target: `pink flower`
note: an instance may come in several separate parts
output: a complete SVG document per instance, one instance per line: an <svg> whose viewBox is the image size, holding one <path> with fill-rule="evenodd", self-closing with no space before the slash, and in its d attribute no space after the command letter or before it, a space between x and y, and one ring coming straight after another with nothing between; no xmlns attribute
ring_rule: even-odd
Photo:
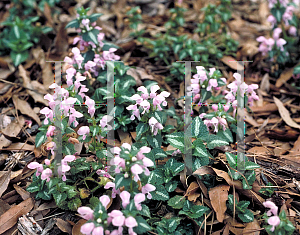
<svg viewBox="0 0 300 235"><path fill-rule="evenodd" d="M214 88L218 87L217 79L210 79L208 84L207 91L210 91L213 86Z"/></svg>
<svg viewBox="0 0 300 235"><path fill-rule="evenodd" d="M282 29L281 28L278 28L274 29L273 33L273 37L275 41L279 39L280 34L282 31Z"/></svg>
<svg viewBox="0 0 300 235"><path fill-rule="evenodd" d="M94 223L92 222L90 223L85 223L85 224L81 226L80 232L86 235L90 235L93 230L95 227Z"/></svg>
<svg viewBox="0 0 300 235"><path fill-rule="evenodd" d="M120 192L120 189L116 190L115 187L115 183L111 182L107 182L105 186L104 187L105 189L112 188L112 198L115 198L117 194L121 193Z"/></svg>
<svg viewBox="0 0 300 235"><path fill-rule="evenodd" d="M55 127L56 126L49 126L47 131L46 136L49 137L54 135Z"/></svg>
<svg viewBox="0 0 300 235"><path fill-rule="evenodd" d="M78 93L82 98L82 100L85 96L84 92L86 92L90 89L87 89L85 85L81 85L81 88L79 93Z"/></svg>
<svg viewBox="0 0 300 235"><path fill-rule="evenodd" d="M77 210L81 217L86 220L92 220L94 217L93 213L95 212L90 208L88 207L83 206L85 207L79 207L78 210Z"/></svg>
<svg viewBox="0 0 300 235"><path fill-rule="evenodd" d="M146 87L142 86L141 85L138 89L137 87L137 91L141 91L143 94L140 96L144 99L148 99L149 97L148 91Z"/></svg>
<svg viewBox="0 0 300 235"><path fill-rule="evenodd" d="M214 72L214 71L217 69L213 68L208 69L210 70L209 75L210 76L212 76Z"/></svg>
<svg viewBox="0 0 300 235"><path fill-rule="evenodd" d="M74 122L74 124L75 128L78 124L78 121L77 123L76 118L80 118L83 117L83 114L77 111L73 108L70 108L71 115L69 117L69 125Z"/></svg>
<svg viewBox="0 0 300 235"><path fill-rule="evenodd" d="M140 113L138 108L137 105L130 105L125 109L129 110L133 110L133 113L130 118L132 120L134 120L136 116L140 121Z"/></svg>
<svg viewBox="0 0 300 235"><path fill-rule="evenodd" d="M105 61L106 60L114 60L112 61L116 60L119 60L120 58L120 56L114 54L115 50L116 51L118 50L115 48L110 48L109 51L103 51L103 55L102 55Z"/></svg>
<svg viewBox="0 0 300 235"><path fill-rule="evenodd" d="M89 71L94 72L95 71L96 63L92 61L88 61L85 65L85 69L86 71L91 70Z"/></svg>
<svg viewBox="0 0 300 235"><path fill-rule="evenodd" d="M86 135L88 135L90 131L88 126L83 126L79 128L77 132L79 135L83 135L83 140L87 139L86 138Z"/></svg>
<svg viewBox="0 0 300 235"><path fill-rule="evenodd" d="M163 128L162 124L157 121L154 117L151 117L149 120L149 125L151 129L151 133L152 131L153 135L157 135L158 131L158 129L162 130Z"/></svg>
<svg viewBox="0 0 300 235"><path fill-rule="evenodd" d="M51 162L49 159L45 159L45 164L49 166Z"/></svg>
<svg viewBox="0 0 300 235"><path fill-rule="evenodd" d="M113 210L111 213L107 213L109 214L107 215L113 219L111 220L113 225L119 227L123 226L125 221L125 217L121 211L117 210Z"/></svg>
<svg viewBox="0 0 300 235"><path fill-rule="evenodd" d="M92 235L103 235L104 234L104 230L102 226L98 226L100 227L97 227L93 230Z"/></svg>
<svg viewBox="0 0 300 235"><path fill-rule="evenodd" d="M45 99L49 101L49 107L53 110L55 106L55 101L53 96L49 94L48 94L44 96L44 100Z"/></svg>
<svg viewBox="0 0 300 235"><path fill-rule="evenodd" d="M270 231L274 232L275 228L276 225L277 227L280 223L280 218L277 216L273 216L268 219L268 224L273 226L272 227L270 230Z"/></svg>
<svg viewBox="0 0 300 235"><path fill-rule="evenodd" d="M102 129L106 128L104 127L107 126L107 130L112 130L112 126L108 125L108 117L110 116L106 115L105 116L104 115L100 121L100 125Z"/></svg>
<svg viewBox="0 0 300 235"><path fill-rule="evenodd" d="M46 126L49 122L48 119L49 117L50 121L53 121L53 111L47 107L43 108L41 111L40 109L40 113L45 115L46 117L44 121L44 123Z"/></svg>
<svg viewBox="0 0 300 235"><path fill-rule="evenodd" d="M219 117L217 117L217 118L219 122L219 123L225 132L227 124L227 123L226 119Z"/></svg>
<svg viewBox="0 0 300 235"><path fill-rule="evenodd" d="M88 107L88 112L91 116L92 117L94 116L95 110L95 101L87 96L86 97L86 101L85 103Z"/></svg>
<svg viewBox="0 0 300 235"><path fill-rule="evenodd" d="M26 166L30 169L37 169L36 176L38 176L44 171L43 166L44 165L37 163L39 162L32 162Z"/></svg>
<svg viewBox="0 0 300 235"><path fill-rule="evenodd" d="M72 50L72 51L74 55L74 59L77 64L79 69L83 68L82 67L81 63L83 62L84 58L81 56L80 51L77 47L74 47Z"/></svg>
<svg viewBox="0 0 300 235"><path fill-rule="evenodd" d="M150 107L150 103L146 100L143 100L140 104L140 106L144 109L142 113L143 115L145 112L149 112Z"/></svg>
<svg viewBox="0 0 300 235"><path fill-rule="evenodd" d="M125 221L125 227L126 225L129 229L128 230L129 235L132 235L137 234L133 231L133 227L134 227L138 226L137 222L135 218L131 216L130 216L126 218Z"/></svg>
<svg viewBox="0 0 300 235"><path fill-rule="evenodd" d="M120 198L122 199L122 205L125 210L126 208L126 207L130 202L130 193L124 190L124 192L123 190L120 194Z"/></svg>
<svg viewBox="0 0 300 235"><path fill-rule="evenodd" d="M145 195L143 193L139 193L135 195L134 200L135 205L137 209L138 210L142 210L142 206L139 204L144 201L145 201Z"/></svg>
<svg viewBox="0 0 300 235"><path fill-rule="evenodd" d="M139 180L139 176L137 176L143 172L143 171L142 167L140 165L136 164L135 164L131 167L131 171L134 175L134 180L137 182Z"/></svg>
<svg viewBox="0 0 300 235"><path fill-rule="evenodd" d="M144 146L143 146L137 154L138 155L136 155L138 160L142 160L145 156L144 157L144 153L149 153L151 150L151 148Z"/></svg>
<svg viewBox="0 0 300 235"><path fill-rule="evenodd" d="M150 92L151 90L150 97L150 98L154 98L156 95L156 91L157 91L161 88L157 85L153 85L152 87L151 85Z"/></svg>
<svg viewBox="0 0 300 235"><path fill-rule="evenodd" d="M213 104L212 107L213 111L216 111L214 112L218 111L218 105L217 104Z"/></svg>
<svg viewBox="0 0 300 235"><path fill-rule="evenodd" d="M140 103L144 100L143 99L140 95L136 94L132 96L131 99L137 102L135 103L137 104L142 104Z"/></svg>
<svg viewBox="0 0 300 235"><path fill-rule="evenodd" d="M89 32L90 27L89 26L90 20L88 19L83 19L81 22L86 28Z"/></svg>
<svg viewBox="0 0 300 235"><path fill-rule="evenodd" d="M44 170L41 175L41 179L44 180L46 179L48 183L50 180L51 175L52 177L52 170L48 168Z"/></svg>
<svg viewBox="0 0 300 235"><path fill-rule="evenodd" d="M230 106L228 105L224 105L224 111L227 112L229 110Z"/></svg>
<svg viewBox="0 0 300 235"><path fill-rule="evenodd" d="M276 43L277 47L280 48L281 51L284 51L283 45L287 44L285 43L287 42L283 39L281 38L277 40Z"/></svg>
<svg viewBox="0 0 300 235"><path fill-rule="evenodd" d="M75 91L79 90L78 89L81 85L81 81L87 80L86 79L86 77L81 75L78 71L75 77L76 79L76 80L74 84L75 86Z"/></svg>
<svg viewBox="0 0 300 235"><path fill-rule="evenodd" d="M273 15L269 15L267 19L267 21L271 23L272 25L273 28L274 26L275 25L277 21L275 17Z"/></svg>
<svg viewBox="0 0 300 235"><path fill-rule="evenodd" d="M214 132L218 132L218 126L219 120L215 117L212 118L210 123L215 127Z"/></svg>
<svg viewBox="0 0 300 235"><path fill-rule="evenodd" d="M68 68L66 71L66 75L67 73L66 77L67 81L67 85L69 86L73 85L73 77L74 77L76 73L76 69L74 67L70 67L72 68Z"/></svg>
<svg viewBox="0 0 300 235"><path fill-rule="evenodd" d="M151 196L150 192L155 190L156 188L156 187L150 184L146 184L146 185L142 187L142 192L143 194L147 194L147 198L150 199L152 198L152 194Z"/></svg>
<svg viewBox="0 0 300 235"><path fill-rule="evenodd" d="M273 202L269 201L265 201L264 203L263 201L263 205L267 208L271 208L270 209L267 213L268 216L271 216L273 214L275 216L276 216L278 212L278 208Z"/></svg>
<svg viewBox="0 0 300 235"><path fill-rule="evenodd" d="M109 196L105 195L104 195L99 198L99 199L103 206L107 209L108 204L110 203L110 199Z"/></svg>
<svg viewBox="0 0 300 235"><path fill-rule="evenodd" d="M297 30L295 26L291 26L288 31L290 35L295 36L297 36Z"/></svg>

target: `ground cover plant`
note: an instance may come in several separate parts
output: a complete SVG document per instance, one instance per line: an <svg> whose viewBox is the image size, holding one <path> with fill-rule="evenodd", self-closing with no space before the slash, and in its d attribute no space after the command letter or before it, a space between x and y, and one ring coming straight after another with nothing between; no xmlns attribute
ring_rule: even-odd
<svg viewBox="0 0 300 235"><path fill-rule="evenodd" d="M207 3L203 1L168 1L162 4L141 3L122 0L89 2L31 1L3 3L2 7L9 11L2 19L1 44L7 56L0 61L1 68L6 76L0 83L1 100L0 173L0 234L112 234L159 234L298 234L299 230L299 124L299 104L298 83L299 65L298 36L299 14L297 1L260 1L258 7L253 1L245 4L223 0ZM233 27L247 21L264 24L268 30L257 30L246 43L243 29L237 30ZM28 22L20 20L20 4L26 6L25 15L30 15ZM259 12L259 19L249 18L253 9ZM54 34L47 34L49 25L54 29ZM34 17L34 10L39 11L38 16Z"/></svg>

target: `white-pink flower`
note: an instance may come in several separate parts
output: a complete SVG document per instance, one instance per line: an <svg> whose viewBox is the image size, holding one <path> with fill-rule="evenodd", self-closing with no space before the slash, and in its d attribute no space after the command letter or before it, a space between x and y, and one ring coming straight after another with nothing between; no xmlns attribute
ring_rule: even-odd
<svg viewBox="0 0 300 235"><path fill-rule="evenodd" d="M268 219L268 224L273 226L272 227L270 230L270 231L274 232L276 225L277 227L280 223L280 218L277 216L273 216Z"/></svg>
<svg viewBox="0 0 300 235"><path fill-rule="evenodd" d="M26 166L30 169L37 169L36 176L38 176L42 173L44 169L43 170L43 165L38 163L39 162L32 162L30 163Z"/></svg>
<svg viewBox="0 0 300 235"><path fill-rule="evenodd" d="M110 203L110 199L109 196L105 195L102 195L99 199L103 206L107 209L108 204Z"/></svg>
<svg viewBox="0 0 300 235"><path fill-rule="evenodd" d="M84 207L79 207L78 210L77 210L81 217L86 220L92 220L94 217L93 213L95 212L90 208L89 207L83 206Z"/></svg>
<svg viewBox="0 0 300 235"><path fill-rule="evenodd" d="M162 124L157 121L154 117L151 117L149 120L149 125L151 129L151 133L152 131L153 135L157 135L159 129L162 130L163 128Z"/></svg>
<svg viewBox="0 0 300 235"><path fill-rule="evenodd" d="M47 182L51 181L50 180L51 175L52 177L52 170L48 168L44 170L43 171L41 175L41 179L44 180L46 179Z"/></svg>
<svg viewBox="0 0 300 235"><path fill-rule="evenodd" d="M83 135L82 139L85 140L86 139L86 135L88 135L90 131L88 126L83 126L79 128L77 132L79 135Z"/></svg>
<svg viewBox="0 0 300 235"><path fill-rule="evenodd" d="M140 203L144 201L145 201L145 195L143 193L139 193L135 195L134 200L135 205L137 209L138 210L142 210L142 207Z"/></svg>
<svg viewBox="0 0 300 235"><path fill-rule="evenodd" d="M147 198L150 199L152 198L152 195L149 193L155 190L156 188L154 185L150 184L146 184L146 185L142 187L142 192L143 194L147 194Z"/></svg>
<svg viewBox="0 0 300 235"><path fill-rule="evenodd" d="M56 126L49 126L46 134L47 137L50 137L54 135L55 127Z"/></svg>
<svg viewBox="0 0 300 235"><path fill-rule="evenodd" d="M122 205L125 210L126 208L126 207L130 202L130 193L124 190L124 192L123 190L120 194L120 198L122 199Z"/></svg>
<svg viewBox="0 0 300 235"><path fill-rule="evenodd" d="M81 233L86 235L90 235L93 230L95 227L94 223L92 222L88 223L85 223L85 224L81 226L80 231Z"/></svg>

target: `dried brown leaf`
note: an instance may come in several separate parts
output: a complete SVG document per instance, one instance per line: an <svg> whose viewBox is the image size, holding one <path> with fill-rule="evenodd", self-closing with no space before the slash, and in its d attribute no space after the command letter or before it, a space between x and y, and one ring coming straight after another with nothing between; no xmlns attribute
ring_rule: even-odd
<svg viewBox="0 0 300 235"><path fill-rule="evenodd" d="M242 70L245 68L237 62L232 56L223 56L221 59L221 61L231 68L235 70Z"/></svg>
<svg viewBox="0 0 300 235"><path fill-rule="evenodd" d="M260 230L261 230L260 226L257 220L255 218L254 221L249 223L248 222L245 228L244 227L243 233L249 235L259 235L260 233L259 229Z"/></svg>
<svg viewBox="0 0 300 235"><path fill-rule="evenodd" d="M290 126L294 128L296 128L300 129L300 125L293 121L293 120L290 116L289 111L285 108L283 104L278 98L274 97L273 96L274 101L278 108L280 115L285 122Z"/></svg>
<svg viewBox="0 0 300 235"><path fill-rule="evenodd" d="M1 197L3 193L4 193L7 188L10 181L10 179L11 171L3 171L1 172L0 183L0 197Z"/></svg>
<svg viewBox="0 0 300 235"><path fill-rule="evenodd" d="M26 90L29 95L37 102L44 104L44 105L48 106L48 101L44 99L44 96L36 91L32 91L34 90L33 84L32 86L30 77L27 76L26 71L22 65L19 65L18 70L19 68L19 75L22 77L23 81L23 86L27 88Z"/></svg>
<svg viewBox="0 0 300 235"><path fill-rule="evenodd" d="M211 202L213 208L216 213L217 217L217 220L222 223L224 219L225 215L225 211L227 210L226 202L228 199L228 192L230 188L230 186L226 185L219 185L215 187L211 189L210 188L209 195Z"/></svg>
<svg viewBox="0 0 300 235"><path fill-rule="evenodd" d="M71 235L72 233L72 229L71 225L67 222L59 218L56 219L56 224L60 230Z"/></svg>
<svg viewBox="0 0 300 235"><path fill-rule="evenodd" d="M81 219L73 226L72 233L72 235L83 235L80 231L81 226L87 222L87 220Z"/></svg>
<svg viewBox="0 0 300 235"><path fill-rule="evenodd" d="M1 223L0 230L0 234L4 233L7 230L14 226L17 222L19 217L23 215L28 213L34 206L34 201L32 198L28 198L28 199L15 206L11 208L2 215L0 217L0 225Z"/></svg>
<svg viewBox="0 0 300 235"><path fill-rule="evenodd" d="M29 197L30 199L30 193L25 190L19 186L15 184L13 186L17 192L22 198L24 200L28 199Z"/></svg>
<svg viewBox="0 0 300 235"><path fill-rule="evenodd" d="M39 126L41 126L41 122L38 116L33 110L31 107L26 101L19 99L17 95L13 95L12 99L16 109L17 109L23 114L27 115L32 118L37 122Z"/></svg>
<svg viewBox="0 0 300 235"><path fill-rule="evenodd" d="M292 68L287 69L282 72L280 76L276 81L275 87L276 86L278 88L280 87L292 77L294 72L294 68L300 65L300 63L299 63Z"/></svg>

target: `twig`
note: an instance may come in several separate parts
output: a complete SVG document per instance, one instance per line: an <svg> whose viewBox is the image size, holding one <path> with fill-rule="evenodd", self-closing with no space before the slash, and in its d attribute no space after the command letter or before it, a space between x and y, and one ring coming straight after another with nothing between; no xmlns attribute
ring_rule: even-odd
<svg viewBox="0 0 300 235"><path fill-rule="evenodd" d="M36 222L46 219L59 215L63 214L66 212L62 212L57 214L56 214L46 217L45 217L41 219L36 220Z"/></svg>

